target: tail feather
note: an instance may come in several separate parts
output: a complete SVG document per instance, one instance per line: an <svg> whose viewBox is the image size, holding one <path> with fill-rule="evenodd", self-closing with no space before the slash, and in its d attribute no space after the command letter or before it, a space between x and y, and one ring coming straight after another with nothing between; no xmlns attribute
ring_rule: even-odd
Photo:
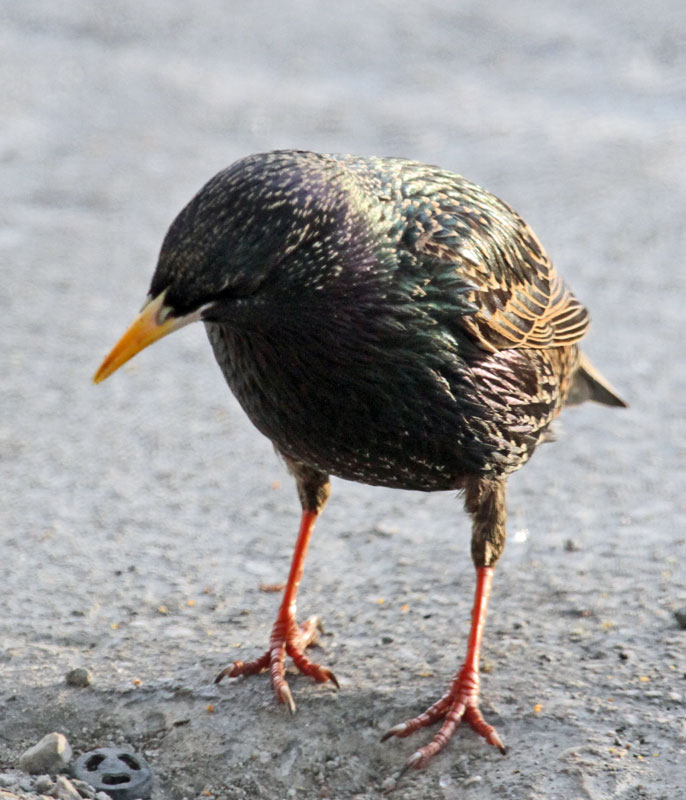
<svg viewBox="0 0 686 800"><path fill-rule="evenodd" d="M595 369L583 352L580 357L579 365L573 376L570 390L566 399L566 405L576 405L588 400L615 407L627 407L627 403L623 400L605 378Z"/></svg>

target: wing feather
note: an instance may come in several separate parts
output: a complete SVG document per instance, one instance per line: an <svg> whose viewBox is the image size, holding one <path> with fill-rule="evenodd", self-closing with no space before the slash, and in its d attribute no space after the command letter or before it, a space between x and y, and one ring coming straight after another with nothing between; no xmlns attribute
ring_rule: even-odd
<svg viewBox="0 0 686 800"><path fill-rule="evenodd" d="M589 324L588 312L561 279L532 230L509 206L476 185L449 173L435 171L432 186L421 185L421 198L414 194L411 182L405 194L407 228L403 237L405 246L434 275L453 269L470 287L463 297L477 310L459 315L459 324L486 350L493 352L503 349L526 348L542 349L574 344L584 336Z"/></svg>

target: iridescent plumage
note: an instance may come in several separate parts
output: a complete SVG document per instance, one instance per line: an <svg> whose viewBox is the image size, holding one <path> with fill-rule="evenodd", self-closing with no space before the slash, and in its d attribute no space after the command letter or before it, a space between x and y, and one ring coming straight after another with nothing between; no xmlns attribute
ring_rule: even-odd
<svg viewBox="0 0 686 800"><path fill-rule="evenodd" d="M389 732L401 737L444 716L441 731L408 762L419 767L444 745L461 718L503 750L499 737L478 711L478 655L493 567L505 546L505 478L528 460L564 404L591 399L610 405L624 404L579 351L578 343L588 329L588 313L557 274L533 232L509 206L466 179L431 166L403 160L280 151L244 158L211 179L174 221L164 241L150 291L151 302L98 375L105 376L150 341L191 320L202 319L226 380L255 426L273 442L295 476L303 509L303 520L287 589L267 653L253 663L238 662L220 675L239 675L270 668L278 698L294 707L282 664L287 651L300 669L318 680L335 680L330 671L307 660L303 651L316 635L313 623L299 629L295 622L295 596L312 527L329 494L328 474L376 485L425 490L462 489L473 521L472 554L477 571L477 591L467 659L447 694L431 710ZM150 324L157 333L140 335Z"/></svg>

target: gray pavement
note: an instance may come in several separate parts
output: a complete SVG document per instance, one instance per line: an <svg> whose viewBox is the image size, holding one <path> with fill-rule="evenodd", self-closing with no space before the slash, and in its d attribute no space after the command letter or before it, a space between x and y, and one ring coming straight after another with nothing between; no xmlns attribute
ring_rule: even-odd
<svg viewBox="0 0 686 800"><path fill-rule="evenodd" d="M212 678L228 661L261 653L279 599L258 586L284 579L299 517L294 487L267 442L251 427L223 383L201 326L190 327L149 349L101 387L90 385L91 373L142 304L166 226L209 176L246 153L282 147L408 156L460 172L507 200L528 220L595 321L585 350L632 405L625 413L590 405L564 414L557 439L509 482L510 540L497 570L484 650L483 709L510 747L505 759L464 730L424 773L407 775L390 796L403 800L468 798L674 800L686 787L685 641L672 612L685 604L685 500L686 6L681 0L610 2L344 2L52 2L0 0L0 360L0 554L0 771L16 766L21 751L53 729L66 733L76 753L121 741L144 753L156 772L155 798L376 798L423 737L380 744L381 732L437 699L463 656L472 591L468 520L455 496L382 490L338 481L312 545L299 602L301 614L322 613L327 628L318 657L337 671L341 692L292 677L298 712L294 719L274 703L266 677L214 687ZM88 689L67 688L63 675L74 666L89 666L95 679Z"/></svg>

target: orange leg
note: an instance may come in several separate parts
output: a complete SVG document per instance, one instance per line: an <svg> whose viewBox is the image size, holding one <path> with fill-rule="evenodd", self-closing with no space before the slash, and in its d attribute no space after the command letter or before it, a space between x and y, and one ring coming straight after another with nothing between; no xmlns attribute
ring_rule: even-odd
<svg viewBox="0 0 686 800"><path fill-rule="evenodd" d="M495 729L484 720L478 706L480 680L479 675L479 658L488 602L493 576L493 567L477 567L477 575L474 605L465 661L453 680L448 691L433 705L420 715L395 726L384 735L382 742L392 736L405 737L443 717L442 726L430 742L416 751L407 762L405 768L422 768L439 752L443 749L463 719L491 745L496 746L503 754L507 751Z"/></svg>
<svg viewBox="0 0 686 800"><path fill-rule="evenodd" d="M215 680L216 684L225 677L235 677L254 674L269 669L273 686L279 702L288 704L290 712L295 713L295 705L289 686L285 679L285 654L289 655L299 670L319 682L331 681L338 689L339 685L332 671L309 660L304 654L305 647L316 643L321 625L319 617L312 617L299 626L296 621L296 601L297 591L303 574L305 560L309 543L318 514L313 511L303 510L300 527L283 599L273 626L268 649L263 655L254 661L246 662L238 660L221 672Z"/></svg>

